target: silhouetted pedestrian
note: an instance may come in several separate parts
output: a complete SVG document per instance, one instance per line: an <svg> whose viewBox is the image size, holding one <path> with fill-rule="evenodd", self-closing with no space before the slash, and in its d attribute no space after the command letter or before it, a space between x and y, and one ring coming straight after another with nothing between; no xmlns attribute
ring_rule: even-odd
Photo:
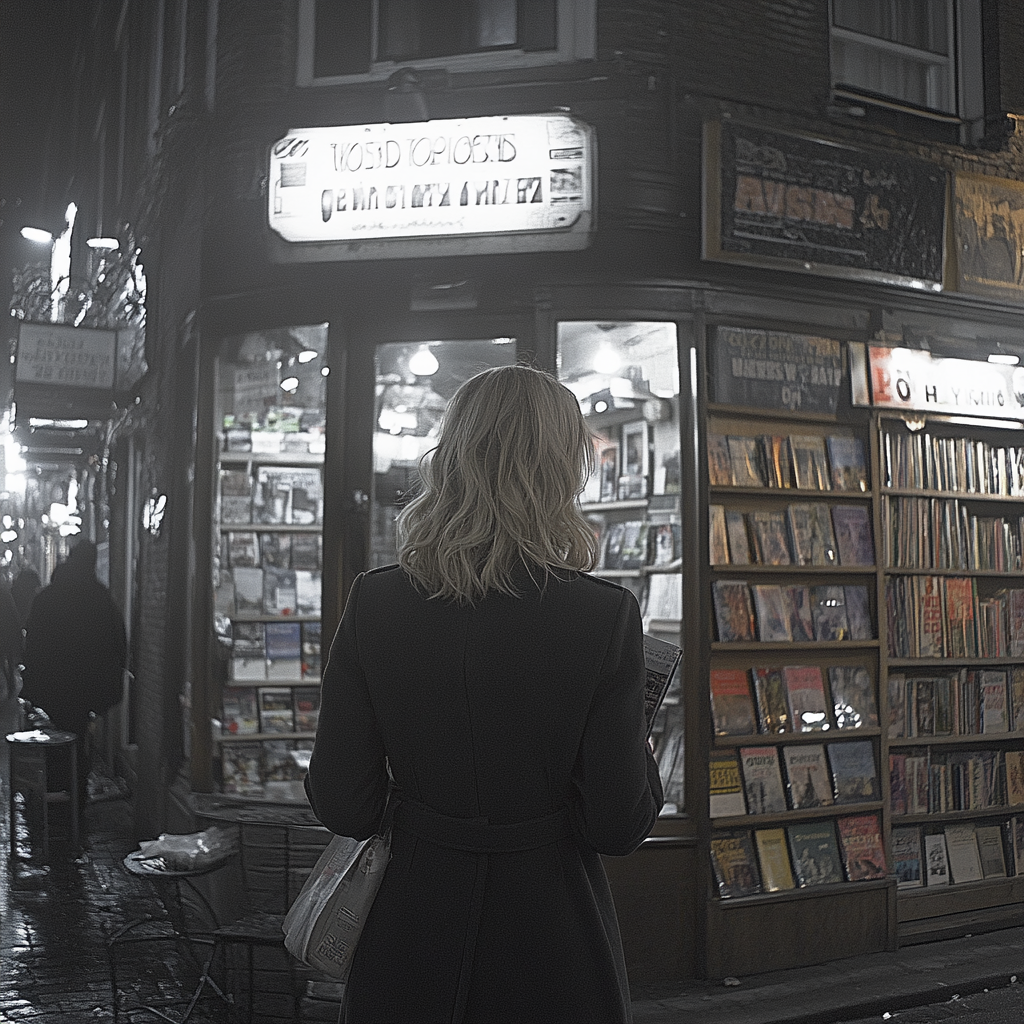
<svg viewBox="0 0 1024 1024"><path fill-rule="evenodd" d="M21 628L25 627L34 597L42 587L41 579L36 571L30 567L26 567L17 574L11 587L11 593L15 603Z"/></svg>

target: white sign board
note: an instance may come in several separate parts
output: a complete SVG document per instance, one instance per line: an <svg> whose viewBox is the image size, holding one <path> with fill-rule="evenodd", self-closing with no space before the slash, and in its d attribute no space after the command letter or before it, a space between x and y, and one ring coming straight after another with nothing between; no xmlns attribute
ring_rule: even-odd
<svg viewBox="0 0 1024 1024"><path fill-rule="evenodd" d="M1019 419L1024 417L1024 368L964 359L935 357L929 351L868 345L868 361L871 401L873 406L948 414L981 416L998 419Z"/></svg>
<svg viewBox="0 0 1024 1024"><path fill-rule="evenodd" d="M15 369L15 381L27 384L58 385L67 387L111 390L114 386L116 361L116 332L56 324L21 323Z"/></svg>
<svg viewBox="0 0 1024 1024"><path fill-rule="evenodd" d="M580 249L586 247L593 225L594 141L592 128L563 113L390 124L294 129L271 147L268 183L268 224L273 233L288 245L275 245L275 255L282 260L353 259L466 253Z"/></svg>

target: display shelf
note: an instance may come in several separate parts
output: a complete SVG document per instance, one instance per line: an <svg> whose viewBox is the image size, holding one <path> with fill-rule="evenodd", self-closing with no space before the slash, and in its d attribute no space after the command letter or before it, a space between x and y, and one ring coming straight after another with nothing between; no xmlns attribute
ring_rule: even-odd
<svg viewBox="0 0 1024 1024"><path fill-rule="evenodd" d="M633 499L613 500L601 502L582 502L580 508L585 513L616 512L634 510L646 510L650 504L649 499Z"/></svg>
<svg viewBox="0 0 1024 1024"><path fill-rule="evenodd" d="M889 657L886 662L890 668L912 668L933 669L951 665L970 667L1024 665L1024 658L1018 657L976 657L972 658L960 657L932 658L903 658Z"/></svg>
<svg viewBox="0 0 1024 1024"><path fill-rule="evenodd" d="M954 746L963 746L965 742L972 743L993 742L1002 743L1017 740L1024 741L1024 734L1017 732L1005 733L971 733L947 735L930 735L911 737L889 737L888 746L890 751L905 747Z"/></svg>
<svg viewBox="0 0 1024 1024"><path fill-rule="evenodd" d="M747 896L731 897L727 899L712 898L709 902L726 912L732 909L739 911L751 907L820 898L850 893L851 889L861 892L871 889L885 889L895 885L895 880L886 878L814 885Z"/></svg>
<svg viewBox="0 0 1024 1024"><path fill-rule="evenodd" d="M283 741L304 740L315 740L315 732L297 732L279 733L257 732L258 733L236 734L228 733L216 734L215 739L222 743L258 742L279 740Z"/></svg>
<svg viewBox="0 0 1024 1024"><path fill-rule="evenodd" d="M276 523L272 524L247 522L241 523L229 523L221 521L219 529L220 533L238 532L258 532L303 533L321 534L323 529L323 524L284 524Z"/></svg>
<svg viewBox="0 0 1024 1024"><path fill-rule="evenodd" d="M754 815L750 814L711 818L712 829L734 829L738 828L753 829L782 826L801 821L861 815L880 812L882 808L882 801L871 801L852 804L833 804L812 808Z"/></svg>
<svg viewBox="0 0 1024 1024"><path fill-rule="evenodd" d="M733 417L743 420L749 420L759 424L768 419L779 422L812 424L822 427L843 426L835 414L805 412L781 409L772 409L754 410L747 407L713 402L709 401L707 405L708 416Z"/></svg>
<svg viewBox="0 0 1024 1024"><path fill-rule="evenodd" d="M714 746L720 749L737 748L747 746L764 746L773 745L777 746L812 743L827 743L881 736L881 729L877 727L863 727L863 728L841 730L837 729L819 730L809 732L763 733L740 735L715 735Z"/></svg>
<svg viewBox="0 0 1024 1024"><path fill-rule="evenodd" d="M317 677L277 679L227 680L223 684L226 689L249 687L298 687L319 686L321 682L320 675L315 676Z"/></svg>
<svg viewBox="0 0 1024 1024"><path fill-rule="evenodd" d="M836 652L860 649L879 649L879 639L869 640L809 641L711 641L711 652L748 652L755 655L761 652L772 651L809 651Z"/></svg>
<svg viewBox="0 0 1024 1024"><path fill-rule="evenodd" d="M884 570L886 576L932 576L984 578L996 578L1021 580L1022 576L1021 570L1009 570L1005 571L987 570L921 568L887 567Z"/></svg>
<svg viewBox="0 0 1024 1024"><path fill-rule="evenodd" d="M286 615L254 614L236 614L227 616L234 622L320 622L321 615L302 615L298 614Z"/></svg>
<svg viewBox="0 0 1024 1024"><path fill-rule="evenodd" d="M1012 815L1024 813L1024 806L1018 805L997 805L997 806L950 811L909 814L892 814L893 827L934 823L969 821L978 818L1005 818Z"/></svg>
<svg viewBox="0 0 1024 1024"><path fill-rule="evenodd" d="M712 577L719 576L740 577L748 575L783 576L823 576L827 577L866 576L874 578L878 572L875 566L841 566L799 565L793 564L781 565L716 563L710 566Z"/></svg>
<svg viewBox="0 0 1024 1024"><path fill-rule="evenodd" d="M302 466L323 466L325 456L321 453L309 452L272 452L264 453L223 451L217 456L222 465L250 465L254 464L287 466L291 465Z"/></svg>
<svg viewBox="0 0 1024 1024"><path fill-rule="evenodd" d="M985 492L956 491L924 489L918 490L906 488L893 488L884 486L880 488L881 495L917 498L934 498L944 500L957 500L970 503L979 502L994 503L1002 505L1024 505L1024 495L1002 495Z"/></svg>

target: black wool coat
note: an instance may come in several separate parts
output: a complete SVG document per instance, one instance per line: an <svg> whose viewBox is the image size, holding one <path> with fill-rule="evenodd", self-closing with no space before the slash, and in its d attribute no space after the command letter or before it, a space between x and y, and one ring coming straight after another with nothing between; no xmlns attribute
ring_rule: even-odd
<svg viewBox="0 0 1024 1024"><path fill-rule="evenodd" d="M320 719L306 787L320 822L337 834L366 839L379 825L391 774L401 796L452 817L500 825L528 821L567 807L571 826L567 837L518 852L482 853L456 849L412 835L395 822L389 866L357 948L341 1017L346 1022L468 1022L588 1022L630 1021L629 995L615 913L599 854L626 855L651 831L662 804L661 784L646 739L642 629L638 605L628 590L584 574L552 575L540 590L522 573L519 598L492 593L473 607L423 598L402 570L392 565L356 578L324 672Z"/></svg>

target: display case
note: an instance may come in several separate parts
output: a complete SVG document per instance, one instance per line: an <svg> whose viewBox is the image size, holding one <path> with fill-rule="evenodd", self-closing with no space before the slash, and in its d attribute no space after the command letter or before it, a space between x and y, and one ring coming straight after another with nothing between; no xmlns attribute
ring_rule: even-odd
<svg viewBox="0 0 1024 1024"><path fill-rule="evenodd" d="M214 628L218 649L219 719L214 721L214 746L221 791L241 798L305 802L302 779L316 729L320 693L323 495L327 328L319 325L250 333L225 339L216 366L216 492L213 564Z"/></svg>

